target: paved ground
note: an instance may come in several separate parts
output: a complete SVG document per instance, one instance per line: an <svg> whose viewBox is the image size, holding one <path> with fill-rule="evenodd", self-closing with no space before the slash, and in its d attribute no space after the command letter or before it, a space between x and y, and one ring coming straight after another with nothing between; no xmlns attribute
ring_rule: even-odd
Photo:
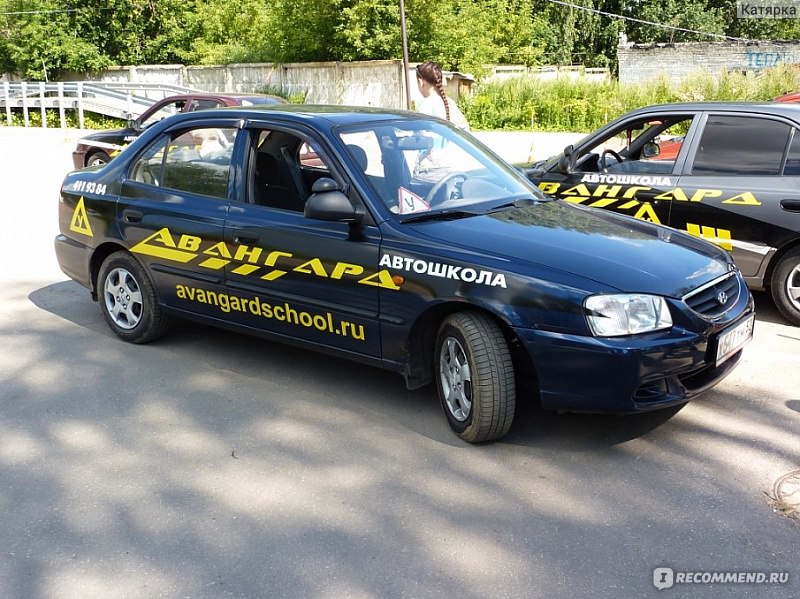
<svg viewBox="0 0 800 599"><path fill-rule="evenodd" d="M113 338L87 293L59 272L52 251L59 183L70 162L72 132L0 129L2 172L0 294L0 518L0 598L176 597L510 597L800 597L800 527L767 498L778 478L800 467L800 329L786 325L763 294L756 297L759 314L755 338L738 370L712 392L679 410L626 418L552 414L524 405L507 439L487 446L467 446L450 433L431 388L408 393L397 375L195 325L181 325L162 341L142 348ZM787 584L679 584L660 591L653 585L655 567L682 572L740 572L789 573Z"/></svg>

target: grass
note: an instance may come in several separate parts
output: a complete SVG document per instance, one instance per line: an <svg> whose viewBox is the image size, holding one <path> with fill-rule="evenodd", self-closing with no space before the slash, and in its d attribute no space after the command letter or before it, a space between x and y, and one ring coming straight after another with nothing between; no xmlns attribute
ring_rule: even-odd
<svg viewBox="0 0 800 599"><path fill-rule="evenodd" d="M670 84L664 79L637 85L622 85L613 80L601 83L566 79L546 81L525 77L480 85L474 96L462 98L459 104L473 129L485 130L592 131L612 119L633 109L652 104L692 101L765 101L787 92L800 89L800 70L789 66L781 66L756 73L724 72L716 77L706 73L700 73L685 79L678 85Z"/></svg>

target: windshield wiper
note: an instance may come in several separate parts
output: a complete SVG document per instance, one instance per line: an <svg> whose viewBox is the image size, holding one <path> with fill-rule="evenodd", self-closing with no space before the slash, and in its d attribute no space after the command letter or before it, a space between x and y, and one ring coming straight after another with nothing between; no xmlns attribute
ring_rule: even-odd
<svg viewBox="0 0 800 599"><path fill-rule="evenodd" d="M513 208L524 208L538 205L543 202L552 201L552 199L548 197L542 198L536 198L527 196L525 197L518 198L510 202L504 203L494 207L486 211L485 214L493 213Z"/></svg>
<svg viewBox="0 0 800 599"><path fill-rule="evenodd" d="M463 210L446 210L440 211L421 212L413 214L401 220L402 223L419 222L429 220L447 220L464 218L482 215L485 212L479 212Z"/></svg>
<svg viewBox="0 0 800 599"><path fill-rule="evenodd" d="M455 209L447 210L446 209L433 211L416 213L405 218L401 222L405 223L412 222L418 222L428 220L444 220L457 219L490 214L505 210L512 208L524 208L538 205L544 202L553 201L550 197L541 198L527 197L517 198L512 201L495 206L488 209L478 210Z"/></svg>

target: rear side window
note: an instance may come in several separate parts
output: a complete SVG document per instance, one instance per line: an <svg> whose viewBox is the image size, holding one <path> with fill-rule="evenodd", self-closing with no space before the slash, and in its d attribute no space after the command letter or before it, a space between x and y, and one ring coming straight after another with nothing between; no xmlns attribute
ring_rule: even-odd
<svg viewBox="0 0 800 599"><path fill-rule="evenodd" d="M222 199L226 199L231 166L231 156L237 129L227 128L198 128L183 133L172 138L165 137L156 142L142 154L133 166L131 172L131 179L139 182L180 191Z"/></svg>
<svg viewBox="0 0 800 599"><path fill-rule="evenodd" d="M713 115L708 118L695 158L692 175L731 175L752 176L779 175L791 128L789 125L769 119L755 117Z"/></svg>
<svg viewBox="0 0 800 599"><path fill-rule="evenodd" d="M204 99L196 99L192 104L189 111L193 111L211 109L220 108L224 106L224 104L218 100Z"/></svg>

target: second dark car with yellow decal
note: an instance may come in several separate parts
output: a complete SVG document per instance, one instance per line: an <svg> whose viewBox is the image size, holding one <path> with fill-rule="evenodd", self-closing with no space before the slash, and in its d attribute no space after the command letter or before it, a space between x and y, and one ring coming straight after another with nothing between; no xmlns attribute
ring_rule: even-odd
<svg viewBox="0 0 800 599"><path fill-rule="evenodd" d="M419 114L340 107L287 106L277 109L233 108L176 115L152 126L106 166L69 173L61 188L56 252L62 270L90 290L111 330L124 340L140 344L158 338L174 317L195 319L371 364L403 374L410 389L434 382L449 426L462 438L473 443L499 438L509 430L518 401L532 400L556 410L632 413L681 404L717 383L735 367L754 327L753 303L743 278L727 252L701 239L654 224L553 200L469 135L443 121Z"/></svg>
<svg viewBox="0 0 800 599"><path fill-rule="evenodd" d="M682 230L708 240L731 252L751 288L769 290L782 314L793 323L800 326L800 105L733 103L688 103L653 106L630 112L569 147L562 154L526 168L529 178L548 194L585 206L604 208Z"/></svg>

